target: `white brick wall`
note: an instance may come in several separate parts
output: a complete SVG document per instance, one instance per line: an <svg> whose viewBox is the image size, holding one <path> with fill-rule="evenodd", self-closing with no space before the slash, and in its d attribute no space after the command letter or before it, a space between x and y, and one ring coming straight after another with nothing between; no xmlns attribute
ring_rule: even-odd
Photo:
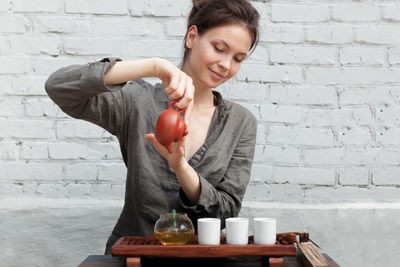
<svg viewBox="0 0 400 267"><path fill-rule="evenodd" d="M261 33L259 47L244 64L236 77L220 88L224 96L245 106L256 116L258 123L256 154L251 180L245 199L245 206L254 201L262 201L282 203L400 202L400 5L395 0L375 1L317 1L311 0L293 1L278 0L274 1L252 1L261 13ZM191 1L120 0L116 1L44 0L31 1L15 0L3 0L0 6L0 199L11 199L17 203L19 198L28 198L33 202L40 198L73 200L77 203L100 200L106 208L110 201L123 201L126 172L116 138L95 125L71 118L62 112L47 96L43 86L50 73L63 66L74 64L81 64L108 56L116 56L126 59L156 56L167 58L176 63L180 61L185 24ZM373 266L375 262L366 260L362 266ZM332 256L347 257L336 251ZM117 218L110 218L110 225L114 224ZM352 265L351 257L343 261ZM0 255L0 262L6 261ZM8 212L14 208L4 208Z"/></svg>

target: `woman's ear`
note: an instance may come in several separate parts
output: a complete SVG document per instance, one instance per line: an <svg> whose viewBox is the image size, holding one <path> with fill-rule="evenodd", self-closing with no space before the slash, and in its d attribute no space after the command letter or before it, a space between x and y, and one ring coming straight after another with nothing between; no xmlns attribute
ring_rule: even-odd
<svg viewBox="0 0 400 267"><path fill-rule="evenodd" d="M196 25L192 25L189 29L187 34L186 43L186 47L190 49L191 49L196 41L196 40L198 36L198 32L197 27Z"/></svg>

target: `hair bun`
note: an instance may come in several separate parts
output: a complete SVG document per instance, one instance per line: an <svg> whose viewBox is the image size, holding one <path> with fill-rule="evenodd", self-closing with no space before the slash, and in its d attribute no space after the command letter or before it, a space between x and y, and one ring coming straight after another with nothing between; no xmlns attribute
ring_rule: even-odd
<svg viewBox="0 0 400 267"><path fill-rule="evenodd" d="M208 0L192 0L193 4L193 8L197 10L201 9L202 7L208 3Z"/></svg>

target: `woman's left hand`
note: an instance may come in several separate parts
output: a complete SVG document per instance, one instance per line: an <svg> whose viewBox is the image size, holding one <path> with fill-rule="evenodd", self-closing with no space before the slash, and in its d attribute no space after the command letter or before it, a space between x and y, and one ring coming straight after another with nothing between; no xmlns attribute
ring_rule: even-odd
<svg viewBox="0 0 400 267"><path fill-rule="evenodd" d="M184 156L184 145L185 137L176 142L172 142L171 145L172 149L172 153L169 153L169 152L166 147L159 143L154 134L150 133L145 135L146 139L152 142L154 146L157 150L163 157L167 159L168 162L170 167L175 170L184 167L187 162Z"/></svg>

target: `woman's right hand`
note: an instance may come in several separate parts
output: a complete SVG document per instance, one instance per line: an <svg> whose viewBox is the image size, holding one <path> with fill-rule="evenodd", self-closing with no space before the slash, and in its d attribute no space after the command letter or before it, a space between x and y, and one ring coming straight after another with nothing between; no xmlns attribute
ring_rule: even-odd
<svg viewBox="0 0 400 267"><path fill-rule="evenodd" d="M179 100L173 105L180 109L186 108L184 118L187 124L190 120L190 116L193 105L194 89L192 78L173 64L165 59L157 58L155 66L155 76L161 79L166 94L170 100Z"/></svg>

